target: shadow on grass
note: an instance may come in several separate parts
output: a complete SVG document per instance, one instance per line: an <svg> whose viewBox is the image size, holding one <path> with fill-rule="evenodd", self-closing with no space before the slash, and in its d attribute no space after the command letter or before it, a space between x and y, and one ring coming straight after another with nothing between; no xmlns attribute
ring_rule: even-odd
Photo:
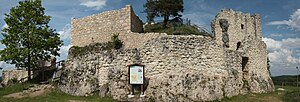
<svg viewBox="0 0 300 102"><path fill-rule="evenodd" d="M293 92L289 92L285 93L284 98L283 96L283 101L286 102L299 102L300 100L300 91L291 91Z"/></svg>
<svg viewBox="0 0 300 102"><path fill-rule="evenodd" d="M33 84L31 83L23 83L21 84L20 82L19 84L15 84L15 85L2 88L0 88L0 97L4 97L2 96L7 95L13 93L22 91L28 89L30 86L31 88Z"/></svg>
<svg viewBox="0 0 300 102"><path fill-rule="evenodd" d="M96 94L92 96L86 96L88 97L80 96L73 96L65 93L56 88L52 89L50 89L44 94L39 96L33 97L16 98L8 98L2 97L11 93L20 92L29 88L33 86L33 83L24 83L22 84L16 84L12 86L3 88L0 89L0 102L67 102L72 101L79 102L83 101L84 102L116 102L116 100L111 99L113 98L105 97L101 97Z"/></svg>
<svg viewBox="0 0 300 102"><path fill-rule="evenodd" d="M284 87L278 86L276 86L276 90L278 88L282 88L286 90L282 91L277 90L273 92L257 94L250 94L234 96L229 98L227 97L224 98L220 101L216 100L211 102L300 102L300 88L288 86L282 86Z"/></svg>

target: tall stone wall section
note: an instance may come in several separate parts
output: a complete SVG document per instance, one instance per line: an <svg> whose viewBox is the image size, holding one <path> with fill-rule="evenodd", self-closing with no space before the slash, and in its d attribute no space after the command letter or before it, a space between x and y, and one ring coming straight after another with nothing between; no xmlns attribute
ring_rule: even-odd
<svg viewBox="0 0 300 102"><path fill-rule="evenodd" d="M251 36L251 37L255 37L260 41L262 40L262 36L261 27L260 17L258 14L252 15L250 15L250 13L243 14L242 12L235 11L231 9L224 9L219 13L217 14L215 18L212 22L212 28L215 35L216 40L219 45L223 46L224 44L224 37L226 36L225 33L227 34L229 41L228 40L229 45L228 49L236 50L237 48L237 43L240 42L241 42Z"/></svg>
<svg viewBox="0 0 300 102"><path fill-rule="evenodd" d="M165 35L163 32L162 34L156 33L141 33L139 32L143 32L143 22L138 18L140 17L136 16L131 6L130 5L126 5L126 7L119 10L116 10L108 11L98 14L89 16L79 19L72 19L71 24L72 24L71 37L71 45L74 46L81 46L79 47L87 46L94 43L102 43L110 41L113 34L119 34L119 39L121 39L125 44L124 48L138 48L142 47L145 42L156 37L160 35Z"/></svg>
<svg viewBox="0 0 300 102"><path fill-rule="evenodd" d="M136 32L140 33L143 32L143 23L139 18L134 12L132 8L130 8L131 10L130 11L130 15L131 17L130 18L131 32Z"/></svg>
<svg viewBox="0 0 300 102"><path fill-rule="evenodd" d="M267 87L274 87L272 83L266 83L268 82L272 82L268 73L267 66L267 57L266 44L262 40L261 24L260 19L260 15L257 14L251 15L248 13L244 14L240 12L229 9L225 9L218 13L216 17L212 23L212 28L214 32L216 42L225 49L234 50L241 52L242 56L245 60L242 61L242 68L243 74L243 78L249 85L249 89L244 89L253 92L261 92L257 89ZM257 77L265 77L261 79ZM273 88L266 88L271 89Z"/></svg>

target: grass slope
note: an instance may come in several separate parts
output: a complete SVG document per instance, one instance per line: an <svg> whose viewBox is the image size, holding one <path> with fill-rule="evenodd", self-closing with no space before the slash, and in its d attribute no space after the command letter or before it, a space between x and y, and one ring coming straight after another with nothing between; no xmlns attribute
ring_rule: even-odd
<svg viewBox="0 0 300 102"><path fill-rule="evenodd" d="M85 97L81 96L75 96L69 95L57 89L53 89L49 92L47 94L35 97L27 97L18 99L14 98L6 98L2 96L4 96L12 93L19 92L32 86L30 85L32 84L26 83L24 84L17 84L13 86L9 87L3 88L0 89L0 102L67 102L72 101L79 102L83 101L84 102L116 102L116 100L114 100L111 98L106 97L102 98L96 95L92 96Z"/></svg>
<svg viewBox="0 0 300 102"><path fill-rule="evenodd" d="M296 81L297 83L297 76L295 75L282 75L284 76L280 76L272 77L272 79L275 85L279 85L292 86L297 86ZM299 78L300 79L300 76L298 76ZM298 81L300 82L300 80Z"/></svg>
<svg viewBox="0 0 300 102"><path fill-rule="evenodd" d="M35 97L27 97L18 99L14 98L5 98L2 96L7 95L13 93L22 91L23 89L27 89L32 86L31 85L31 84L26 83L24 84L18 84L11 87L8 87L0 89L0 102L71 102L69 101L78 102L116 102L116 100L111 99L113 98L107 98L109 97L102 98L96 95L92 96L85 97L79 96L72 96L62 92L62 91L55 89L53 89L49 92L47 94ZM217 100L213 102L300 102L300 88L287 86L284 86L285 91L275 91L270 93L256 94L251 94L235 96L230 98L225 98L219 101ZM282 86L276 86L278 88Z"/></svg>
<svg viewBox="0 0 300 102"><path fill-rule="evenodd" d="M235 96L230 98L225 98L220 101L214 101L217 102L300 102L300 87L296 88L298 87L282 86L284 87L278 86L276 86L276 89L279 88L283 88L286 90L282 91L277 90L273 92L268 93L256 94L251 94Z"/></svg>

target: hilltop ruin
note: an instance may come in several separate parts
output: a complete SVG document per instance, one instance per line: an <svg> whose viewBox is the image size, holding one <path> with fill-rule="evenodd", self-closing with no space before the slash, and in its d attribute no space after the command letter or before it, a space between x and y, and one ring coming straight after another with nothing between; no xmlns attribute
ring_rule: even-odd
<svg viewBox="0 0 300 102"><path fill-rule="evenodd" d="M209 101L242 94L251 93L263 93L275 90L274 86L269 74L267 67L267 55L266 44L262 41L262 37L260 17L258 14L252 15L239 12L228 9L225 9L218 13L212 22L213 38L205 36L195 35L169 35L162 33L143 33L143 22L135 15L131 6L127 5L126 7L119 10L109 11L79 19L72 19L71 45L80 47L87 46L95 46L94 43L103 43L97 45L95 49L87 51L75 56L71 49L63 71L59 88L63 91L70 94L79 96L90 95L97 91L100 96L110 96L115 99L122 101L145 101L149 100L160 101ZM146 96L142 98L136 98L132 99L127 97L130 91L130 87L128 83L128 64L138 63L145 65L145 75L147 83L145 92ZM113 33L120 33L119 38L124 42L124 48L117 50L107 50L102 47L110 38Z"/></svg>

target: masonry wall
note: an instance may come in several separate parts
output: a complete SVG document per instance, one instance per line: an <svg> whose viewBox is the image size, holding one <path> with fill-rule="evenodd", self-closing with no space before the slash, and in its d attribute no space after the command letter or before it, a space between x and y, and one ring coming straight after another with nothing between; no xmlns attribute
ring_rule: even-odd
<svg viewBox="0 0 300 102"><path fill-rule="evenodd" d="M240 42L241 42L249 37L256 37L260 42L262 38L261 28L260 17L258 14L252 15L250 15L250 13L243 14L242 12L231 10L233 9L223 9L222 11L217 14L215 18L212 22L212 28L215 35L216 40L219 45L223 46L224 42L223 41L224 32L222 32L221 21L222 20L228 21L228 25L227 32L229 40L229 49L236 50L237 48L237 43Z"/></svg>
<svg viewBox="0 0 300 102"><path fill-rule="evenodd" d="M131 13L130 11L131 18L130 16L131 22L130 23L131 27L131 31L134 32L142 33L143 31L143 23L139 18L134 12L132 8L131 9Z"/></svg>
<svg viewBox="0 0 300 102"><path fill-rule="evenodd" d="M62 75L62 81L58 87L65 92L74 95L89 95L93 92L99 91L101 96L110 96L121 101L145 100L166 101L206 101L218 99L225 97L229 97L250 92L265 92L272 91L274 87L265 87L255 80L262 80L266 81L263 85L272 86L272 83L268 74L266 69L255 69L256 79L250 79L246 81L255 83L253 84L246 84L241 66L243 52L232 50L225 50L220 46L210 37L196 36L181 36L163 35L146 42L142 48L134 49L125 49L109 51L101 49L95 49L95 51L86 52L79 56L73 56L71 51ZM128 83L128 72L127 65L135 63L145 64L145 75L147 82L146 97L142 98L128 98L127 96L130 91L130 87ZM249 90L242 90L244 89L251 89Z"/></svg>
<svg viewBox="0 0 300 102"><path fill-rule="evenodd" d="M239 94L254 93L262 93L274 90L274 86L270 77L269 71L267 69L267 59L266 44L261 40L262 34L261 35L260 15L243 14L239 12L227 9L221 11L212 22L212 29L215 36L214 38L202 36L188 35L189 36L175 35L167 35L164 33L137 33L142 31L142 23L129 5L119 10L110 11L77 20L72 20L73 29L71 35L71 44L74 46L87 46L96 43L102 43L98 48L91 51L83 52L77 55L72 53L73 49L70 50L66 65L62 72L61 81L59 88L63 91L70 94L79 96L90 95L94 92L100 92L99 96L109 96L120 101L148 101L152 100L157 101L209 101L234 96ZM127 98L131 88L128 83L128 72L127 65L137 63L145 65L146 89L146 97L142 98ZM105 49L105 42L109 41L112 33L120 33L119 37L124 45L122 49L116 50L109 50Z"/></svg>
<svg viewBox="0 0 300 102"><path fill-rule="evenodd" d="M6 86L10 84L14 84L12 81L12 80L19 81L22 79L25 79L22 81L27 81L28 73L28 71L24 70L5 70L7 71L3 71L2 76L2 80L1 85L2 83L5 87Z"/></svg>
<svg viewBox="0 0 300 102"><path fill-rule="evenodd" d="M220 12L212 22L212 26L217 44L227 50L235 50L241 53L241 57L247 59L245 62L240 62L246 64L242 70L243 79L247 84L245 85L250 87L242 89L243 93L248 91L258 93L262 93L261 89L271 89L268 91L272 91L274 87L270 78L269 72L267 69L267 57L266 44L262 41L262 37L260 17L258 14L250 15L249 13L243 14L242 12L236 11L229 9L225 9ZM224 40L224 35L228 35L228 42L229 46L224 46L226 40Z"/></svg>
<svg viewBox="0 0 300 102"><path fill-rule="evenodd" d="M269 91L272 91L274 86L273 85L271 77L270 79L270 74L268 69L267 68L267 64L266 59L267 61L267 55L266 44L262 41L253 40L251 41L253 45L249 45L246 49L245 47L245 54L248 54L243 56L247 56L249 59L249 61L247 65L248 67L248 71L244 71L243 75L246 80L248 80L249 85L250 87L250 91L256 93L262 93L261 89L269 89Z"/></svg>
<svg viewBox="0 0 300 102"><path fill-rule="evenodd" d="M144 43L146 41L150 38L152 38L153 34L148 34L145 36L140 36L145 34L139 34L139 32L143 32L143 24L139 17L135 15L134 11L130 5L126 5L126 7L119 10L116 10L108 11L98 14L93 15L78 19L72 19L71 24L72 24L71 39L71 45L74 46L86 46L90 44L97 43L101 43L106 42L111 40L112 34L116 34L119 33L120 35L120 39L125 42L131 42L131 40L136 40L134 39L127 39L129 38L139 36L140 40L138 41L136 45L132 45L136 43L134 42L125 46L125 48L129 48L133 47L129 45L138 46L140 45L138 44L144 45L138 42L140 42ZM148 39L144 41L143 39Z"/></svg>

